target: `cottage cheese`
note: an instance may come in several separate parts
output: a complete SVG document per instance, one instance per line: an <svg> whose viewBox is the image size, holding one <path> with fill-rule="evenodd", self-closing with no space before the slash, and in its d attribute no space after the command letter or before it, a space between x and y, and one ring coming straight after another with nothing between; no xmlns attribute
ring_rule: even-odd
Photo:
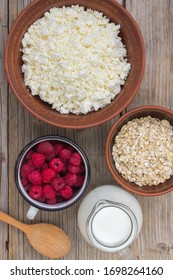
<svg viewBox="0 0 173 280"><path fill-rule="evenodd" d="M30 26L22 41L22 58L24 63L22 67L25 84L30 88L32 95L38 95L44 101L52 105L52 108L63 114L73 113L74 114L84 114L94 110L96 111L110 103L120 91L125 81L130 69L130 65L127 61L126 56L127 52L118 34L120 30L120 26L109 22L109 19L99 12L89 9L85 10L84 7L76 5L71 7L53 8L50 11L45 13L43 17Z"/></svg>

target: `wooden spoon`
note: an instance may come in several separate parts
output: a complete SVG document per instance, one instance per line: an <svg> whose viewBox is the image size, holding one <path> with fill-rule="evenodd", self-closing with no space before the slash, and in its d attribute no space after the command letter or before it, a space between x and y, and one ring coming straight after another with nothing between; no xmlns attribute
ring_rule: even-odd
<svg viewBox="0 0 173 280"><path fill-rule="evenodd" d="M52 258L60 258L68 254L70 250L71 246L71 243L68 237L63 230L53 225L44 223L29 225L22 223L1 211L0 212L0 220L9 224L23 231L26 235L32 247L36 250L41 254L47 257Z"/></svg>

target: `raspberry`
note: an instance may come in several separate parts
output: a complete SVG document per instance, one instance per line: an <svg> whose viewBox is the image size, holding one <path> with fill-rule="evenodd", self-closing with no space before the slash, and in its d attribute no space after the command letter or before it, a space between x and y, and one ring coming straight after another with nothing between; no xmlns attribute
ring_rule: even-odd
<svg viewBox="0 0 173 280"><path fill-rule="evenodd" d="M48 198L50 199L46 199L46 203L50 205L56 204L57 201L56 198Z"/></svg>
<svg viewBox="0 0 173 280"><path fill-rule="evenodd" d="M34 199L37 200L42 196L43 192L42 187L39 185L35 185L31 187L29 191L29 196Z"/></svg>
<svg viewBox="0 0 173 280"><path fill-rule="evenodd" d="M32 159L31 159L26 163L29 163L27 164L35 170L36 168L33 163Z"/></svg>
<svg viewBox="0 0 173 280"><path fill-rule="evenodd" d="M61 172L64 167L64 163L58 158L56 158L52 159L49 163L49 166L54 170L59 173Z"/></svg>
<svg viewBox="0 0 173 280"><path fill-rule="evenodd" d="M21 168L21 172L20 173L22 178L27 179L29 174L33 171L34 171L34 168L32 167L28 164L24 164Z"/></svg>
<svg viewBox="0 0 173 280"><path fill-rule="evenodd" d="M74 174L78 174L80 170L80 167L78 166L73 165L69 164L68 166L68 170L69 172Z"/></svg>
<svg viewBox="0 0 173 280"><path fill-rule="evenodd" d="M78 166L81 164L82 160L82 159L81 155L77 152L76 152L72 154L69 160L69 163L73 165Z"/></svg>
<svg viewBox="0 0 173 280"><path fill-rule="evenodd" d="M71 153L72 154L76 151L72 146L68 145L67 148Z"/></svg>
<svg viewBox="0 0 173 280"><path fill-rule="evenodd" d="M43 170L41 175L42 175L43 182L46 183L50 182L55 176L56 174L54 170L49 168L44 170Z"/></svg>
<svg viewBox="0 0 173 280"><path fill-rule="evenodd" d="M57 191L58 191L64 188L65 184L65 182L63 178L59 177L59 178L54 179L52 183L53 188Z"/></svg>
<svg viewBox="0 0 173 280"><path fill-rule="evenodd" d="M39 202L45 202L46 199L43 194L41 197L37 199Z"/></svg>
<svg viewBox="0 0 173 280"><path fill-rule="evenodd" d="M56 156L55 151L53 151L53 152L47 155L45 155L45 160L49 161L54 158L55 158L55 154Z"/></svg>
<svg viewBox="0 0 173 280"><path fill-rule="evenodd" d="M66 184L70 186L73 186L75 183L77 178L76 174L68 173L67 175L66 173L65 180Z"/></svg>
<svg viewBox="0 0 173 280"><path fill-rule="evenodd" d="M41 185L42 181L42 177L40 172L37 170L35 170L31 172L28 176L29 181L35 185Z"/></svg>
<svg viewBox="0 0 173 280"><path fill-rule="evenodd" d="M59 158L60 158L62 162L67 162L69 159L71 155L71 151L70 151L66 148L65 148L61 150L59 154Z"/></svg>
<svg viewBox="0 0 173 280"><path fill-rule="evenodd" d="M59 156L60 151L64 148L64 145L61 143L59 143L54 146L54 147L56 155Z"/></svg>
<svg viewBox="0 0 173 280"><path fill-rule="evenodd" d="M77 176L76 181L73 186L74 187L81 187L83 185L85 177L83 175L79 174L76 176L76 178Z"/></svg>
<svg viewBox="0 0 173 280"><path fill-rule="evenodd" d="M27 153L25 157L26 160L31 160L31 157L33 153L33 150L31 148Z"/></svg>
<svg viewBox="0 0 173 280"><path fill-rule="evenodd" d="M45 159L45 155L43 154L38 153L34 152L32 155L32 161L35 167L38 167L36 168L43 166Z"/></svg>
<svg viewBox="0 0 173 280"><path fill-rule="evenodd" d="M67 185L66 184L65 188L59 191L61 196L66 200L68 200L73 197L73 191L71 187Z"/></svg>
<svg viewBox="0 0 173 280"><path fill-rule="evenodd" d="M24 187L26 191L29 191L32 185L33 184L29 183L25 186Z"/></svg>
<svg viewBox="0 0 173 280"><path fill-rule="evenodd" d="M54 149L53 145L47 141L42 141L44 142L40 142L37 147L37 152L40 153L47 155L51 154L52 152L53 154Z"/></svg>
<svg viewBox="0 0 173 280"><path fill-rule="evenodd" d="M28 179L26 178L22 178L21 181L23 186L27 186L28 184Z"/></svg>
<svg viewBox="0 0 173 280"><path fill-rule="evenodd" d="M84 173L85 171L85 167L83 163L79 166L79 173Z"/></svg>
<svg viewBox="0 0 173 280"><path fill-rule="evenodd" d="M45 185L43 189L43 193L45 198L51 199L55 198L56 193L55 192L55 191L52 186L48 184L49 185Z"/></svg>

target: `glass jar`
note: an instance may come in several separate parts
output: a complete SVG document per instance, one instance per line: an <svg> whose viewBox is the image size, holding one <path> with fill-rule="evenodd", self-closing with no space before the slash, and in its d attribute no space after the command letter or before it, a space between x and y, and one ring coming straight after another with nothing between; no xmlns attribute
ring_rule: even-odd
<svg viewBox="0 0 173 280"><path fill-rule="evenodd" d="M90 243L93 246L103 251L108 252L123 252L124 249L128 248L131 243L135 240L139 233L141 229L142 225L142 211L140 206L138 202L134 196L125 190L117 186L109 185L105 185L96 188L86 195L81 204L78 211L78 224L80 231L84 237L86 241ZM126 255L130 257L131 254L124 251Z"/></svg>

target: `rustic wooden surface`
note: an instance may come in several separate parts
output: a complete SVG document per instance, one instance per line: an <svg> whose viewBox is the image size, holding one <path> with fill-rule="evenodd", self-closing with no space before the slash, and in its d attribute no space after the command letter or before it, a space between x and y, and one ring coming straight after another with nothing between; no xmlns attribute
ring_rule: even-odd
<svg viewBox="0 0 173 280"><path fill-rule="evenodd" d="M92 174L89 191L95 187L107 183L115 183L111 177L105 162L104 151L105 140L114 119L101 126L82 131L78 131L59 129L44 123L35 118L22 107L11 92L7 84L4 73L3 58L4 46L8 32L16 17L31 1L29 0L0 0L0 209L8 213L23 222L30 223L26 217L27 210L29 206L19 194L15 186L13 172L16 158L23 146L36 137L48 134L56 134L66 136L76 141L87 153L91 164ZM161 105L173 110L173 34L172 30L173 22L173 0L127 0L125 1L118 1L133 15L141 29L144 39L146 48L147 60L145 75L139 91L136 97L127 109L146 104ZM163 196L152 198L148 198L136 196L140 203L144 214L144 221L141 233L131 247L137 258L150 260L173 259L173 192ZM69 209L60 212L48 213L44 211L40 211L34 222L48 222L58 226L67 232L72 242L72 248L71 252L65 259L73 260L78 259L119 259L119 255L115 254L107 254L93 248L85 242L78 230L76 220L77 212L80 202ZM17 259L46 259L31 248L22 232L12 227L0 222L0 259L8 259L12 260Z"/></svg>

